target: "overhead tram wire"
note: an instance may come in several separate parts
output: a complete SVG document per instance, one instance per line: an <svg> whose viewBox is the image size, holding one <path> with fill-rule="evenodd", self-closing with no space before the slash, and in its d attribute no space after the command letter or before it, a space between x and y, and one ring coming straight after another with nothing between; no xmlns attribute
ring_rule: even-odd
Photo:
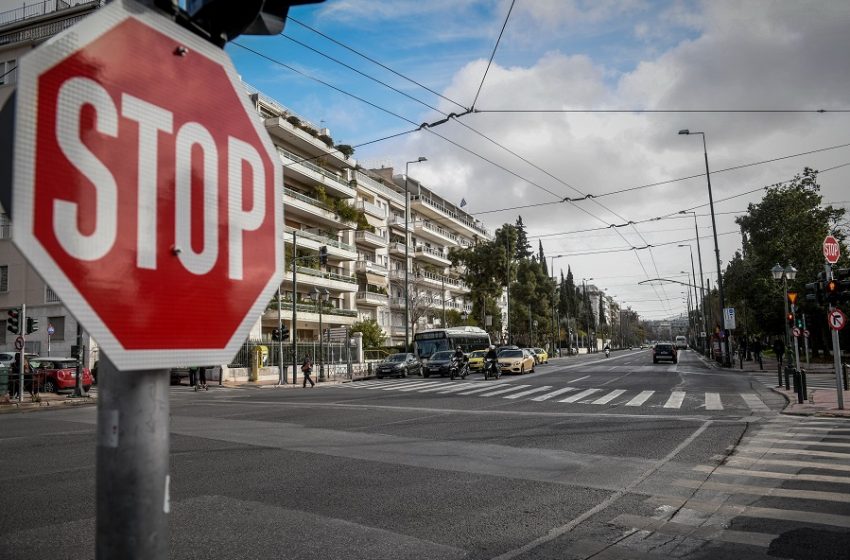
<svg viewBox="0 0 850 560"><path fill-rule="evenodd" d="M832 113L850 113L850 109L841 108L831 109L732 109L726 108L706 109L585 109L475 109L475 113L512 114L698 114L703 113L712 114L721 113L742 114L749 113L753 114L798 113L815 113L819 114Z"/></svg>
<svg viewBox="0 0 850 560"><path fill-rule="evenodd" d="M672 179L631 187L623 188L596 195L589 195L574 199L566 199L559 201L537 203L519 206L497 209L487 210L471 213L473 215L480 215L520 209L550 205L571 201L576 202L594 198L601 198L634 191L680 182L705 176L705 172L693 175ZM717 174L775 162L788 159L844 148L850 147L850 143L842 144L788 155L730 167L711 171L711 174Z"/></svg>
<svg viewBox="0 0 850 560"><path fill-rule="evenodd" d="M488 73L498 48L513 9L516 0L512 0L509 9L498 37L496 43L493 48L492 52L476 94L470 107L470 110L474 110L476 104L481 92Z"/></svg>

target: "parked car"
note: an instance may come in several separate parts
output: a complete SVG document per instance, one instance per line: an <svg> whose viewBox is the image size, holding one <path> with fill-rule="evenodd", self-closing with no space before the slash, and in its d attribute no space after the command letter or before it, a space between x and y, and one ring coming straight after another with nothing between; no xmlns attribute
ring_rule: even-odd
<svg viewBox="0 0 850 560"><path fill-rule="evenodd" d="M53 393L65 389L73 389L76 385L76 370L78 362L73 358L36 357L29 360L33 373L36 385L44 392ZM87 391L91 388L93 381L89 368L82 367L81 378L83 389Z"/></svg>
<svg viewBox="0 0 850 560"><path fill-rule="evenodd" d="M182 384L182 379L189 379L190 375L189 368L184 367L182 368L172 368L170 371L170 385L178 385Z"/></svg>
<svg viewBox="0 0 850 560"><path fill-rule="evenodd" d="M518 349L514 350L502 350L498 355L498 362L502 373L516 373L523 374L526 372L534 372L534 358L529 352L523 349Z"/></svg>
<svg viewBox="0 0 850 560"><path fill-rule="evenodd" d="M455 351L442 351L432 354L428 361L427 366L424 366L422 370L422 375L427 378L431 375L450 376L450 369L454 352Z"/></svg>
<svg viewBox="0 0 850 560"><path fill-rule="evenodd" d="M391 376L406 377L412 374L420 374L422 370L421 362L411 353L398 353L389 356L377 365L376 370L376 377L380 379L386 376Z"/></svg>
<svg viewBox="0 0 850 560"><path fill-rule="evenodd" d="M487 350L477 350L470 353L468 363L470 371L483 371L484 367L484 363Z"/></svg>
<svg viewBox="0 0 850 560"><path fill-rule="evenodd" d="M677 350L673 343L660 342L655 344L652 350L653 359L653 363L657 363L662 359L670 359L675 365L678 361Z"/></svg>

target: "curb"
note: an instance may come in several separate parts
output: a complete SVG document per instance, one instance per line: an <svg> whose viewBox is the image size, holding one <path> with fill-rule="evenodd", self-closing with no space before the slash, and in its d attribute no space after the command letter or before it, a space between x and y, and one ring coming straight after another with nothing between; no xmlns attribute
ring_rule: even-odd
<svg viewBox="0 0 850 560"><path fill-rule="evenodd" d="M65 407L77 407L94 405L98 402L96 398L90 396L85 398L58 400L60 399L41 401L43 402L29 402L19 403L15 400L8 403L0 403L0 414L36 412L36 411L54 409Z"/></svg>

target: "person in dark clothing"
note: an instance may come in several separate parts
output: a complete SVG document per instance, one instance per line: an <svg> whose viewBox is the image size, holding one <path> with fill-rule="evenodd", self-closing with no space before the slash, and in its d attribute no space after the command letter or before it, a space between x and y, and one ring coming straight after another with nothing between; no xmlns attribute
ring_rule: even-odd
<svg viewBox="0 0 850 560"><path fill-rule="evenodd" d="M763 370L762 351L762 347L760 339L757 336L752 343L751 348L753 355L754 360L759 363L760 370Z"/></svg>
<svg viewBox="0 0 850 560"><path fill-rule="evenodd" d="M784 359L785 349L785 345L781 339L777 337L773 344L772 348L781 367Z"/></svg>
<svg viewBox="0 0 850 560"><path fill-rule="evenodd" d="M308 381L310 384L312 389L315 385L314 381L311 378L313 363L310 355L307 355L304 360L301 367L302 372L304 377L303 384L303 388L306 388Z"/></svg>

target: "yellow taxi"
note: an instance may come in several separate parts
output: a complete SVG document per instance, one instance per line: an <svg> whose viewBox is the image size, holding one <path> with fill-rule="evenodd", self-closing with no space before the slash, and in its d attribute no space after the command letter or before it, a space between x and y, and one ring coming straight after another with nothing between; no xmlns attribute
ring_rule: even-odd
<svg viewBox="0 0 850 560"><path fill-rule="evenodd" d="M548 363L548 354L546 350L542 348L536 347L529 349L534 353L537 364L541 364Z"/></svg>
<svg viewBox="0 0 850 560"><path fill-rule="evenodd" d="M476 350L469 354L468 364L470 371L479 371L483 370L484 366L484 361L487 350Z"/></svg>
<svg viewBox="0 0 850 560"><path fill-rule="evenodd" d="M514 373L523 374L527 372L534 372L534 359L532 355L520 349L504 349L498 353L498 362L502 373Z"/></svg>

